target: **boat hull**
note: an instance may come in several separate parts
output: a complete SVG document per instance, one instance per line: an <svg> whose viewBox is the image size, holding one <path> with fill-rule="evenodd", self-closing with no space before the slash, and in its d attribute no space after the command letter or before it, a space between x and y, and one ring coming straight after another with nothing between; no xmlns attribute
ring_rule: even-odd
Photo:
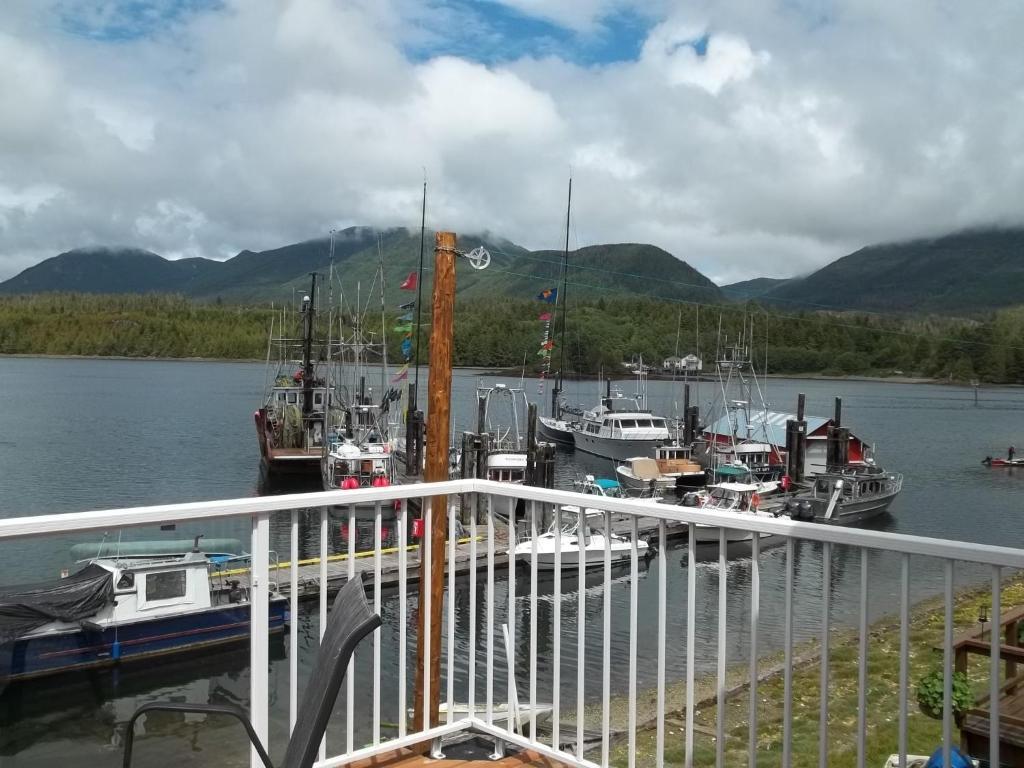
<svg viewBox="0 0 1024 768"><path fill-rule="evenodd" d="M881 497L844 503L839 505L831 518L826 518L823 511L820 515L816 513L813 521L817 523L836 525L859 525L887 512L896 494Z"/></svg>
<svg viewBox="0 0 1024 768"><path fill-rule="evenodd" d="M543 441L552 442L565 447L574 447L574 442L573 431L569 428L566 422L546 417L539 417L537 421L537 431L539 436Z"/></svg>
<svg viewBox="0 0 1024 768"><path fill-rule="evenodd" d="M655 449L665 442L661 439L611 439L578 431L573 433L575 448L594 455L619 461L624 461L632 457L652 455Z"/></svg>
<svg viewBox="0 0 1024 768"><path fill-rule="evenodd" d="M217 607L194 612L102 627L85 627L81 629L32 635L16 640L11 647L9 664L3 664L9 680L27 679L71 671L127 664L166 655L197 651L211 647L250 641L250 605L245 603ZM269 629L272 634L284 631L288 620L288 604L285 598L274 598L269 605Z"/></svg>

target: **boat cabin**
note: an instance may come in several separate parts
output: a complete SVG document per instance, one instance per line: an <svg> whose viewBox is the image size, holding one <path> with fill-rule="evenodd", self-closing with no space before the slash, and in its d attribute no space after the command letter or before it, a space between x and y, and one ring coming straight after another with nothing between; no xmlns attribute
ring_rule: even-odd
<svg viewBox="0 0 1024 768"><path fill-rule="evenodd" d="M902 475L890 475L879 467L869 466L868 467L852 468L842 471L817 474L811 493L814 499L830 500L840 482L842 492L839 500L847 502L897 494L901 488Z"/></svg>
<svg viewBox="0 0 1024 768"><path fill-rule="evenodd" d="M617 413L603 410L599 413L589 412L583 419L582 430L589 434L613 440L669 440L669 434L666 419L643 412L629 412Z"/></svg>
<svg viewBox="0 0 1024 768"><path fill-rule="evenodd" d="M515 452L502 452L500 453L490 453L487 457L487 479L502 482L521 484L526 483L527 457L525 453Z"/></svg>
<svg viewBox="0 0 1024 768"><path fill-rule="evenodd" d="M759 505L760 499L757 494L761 487L755 484L726 482L709 486L709 492L702 506L706 509L712 509L720 511L755 512Z"/></svg>
<svg viewBox="0 0 1024 768"><path fill-rule="evenodd" d="M578 480L573 482L574 490L584 494L589 494L613 498L627 498L619 482L606 478L596 478L592 475L587 475L582 481Z"/></svg>

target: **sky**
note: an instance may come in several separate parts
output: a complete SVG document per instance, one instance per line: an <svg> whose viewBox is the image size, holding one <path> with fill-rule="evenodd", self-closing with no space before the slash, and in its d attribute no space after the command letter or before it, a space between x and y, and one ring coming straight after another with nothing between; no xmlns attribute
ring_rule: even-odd
<svg viewBox="0 0 1024 768"><path fill-rule="evenodd" d="M938 235L963 228L1024 224L1024 4L1002 0L981 4L943 0L163 0L4 0L0 23L0 280L71 247L120 244L147 248L167 257L228 258L243 249L260 250L323 235L333 228L354 225L418 227L422 182L429 181L427 226L459 232L493 232L532 249L562 247L567 179L573 175L572 245L643 241L659 245L718 282L804 274L866 244Z"/></svg>

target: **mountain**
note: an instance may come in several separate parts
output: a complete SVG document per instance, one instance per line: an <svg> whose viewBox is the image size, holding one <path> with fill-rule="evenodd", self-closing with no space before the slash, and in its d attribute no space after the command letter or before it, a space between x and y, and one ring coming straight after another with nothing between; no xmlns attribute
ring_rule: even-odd
<svg viewBox="0 0 1024 768"><path fill-rule="evenodd" d="M217 269L217 262L197 258L169 261L149 251L127 247L92 247L70 250L28 268L16 276L0 284L0 293L13 294L63 291L90 293L137 293L158 292L191 293L194 285L201 282Z"/></svg>
<svg viewBox="0 0 1024 768"><path fill-rule="evenodd" d="M721 290L726 298L741 301L756 299L790 281L785 278L774 278L761 277L722 286Z"/></svg>
<svg viewBox="0 0 1024 768"><path fill-rule="evenodd" d="M763 294L763 300L811 308L825 308L888 311L922 311L944 313L984 311L1020 303L1024 300L1024 228L1010 228L966 231L937 238L870 246L845 256L804 278L790 280Z"/></svg>
<svg viewBox="0 0 1024 768"><path fill-rule="evenodd" d="M409 300L410 294L399 289L401 283L419 264L420 234L403 229L378 230L366 227L354 227L335 233L332 258L330 237L323 237L260 252L245 250L223 262L199 258L171 261L150 252L132 248L79 248L46 260L0 284L0 294L70 291L90 293L178 293L201 300L220 299L251 303L290 300L293 294L308 290L310 271L333 275L333 291L342 292L348 305L363 304L379 294L378 269L383 258L387 303ZM569 297L636 293L661 298L720 302L722 293L708 278L662 249L646 244L610 244L585 247L569 253ZM530 251L495 234L461 235L457 246L465 253L482 244L493 257L488 270L474 270L461 258L458 273L458 295L472 299L497 295L531 299L544 288L561 286L561 251ZM433 232L427 232L425 248L425 290L429 290L430 272L433 264Z"/></svg>

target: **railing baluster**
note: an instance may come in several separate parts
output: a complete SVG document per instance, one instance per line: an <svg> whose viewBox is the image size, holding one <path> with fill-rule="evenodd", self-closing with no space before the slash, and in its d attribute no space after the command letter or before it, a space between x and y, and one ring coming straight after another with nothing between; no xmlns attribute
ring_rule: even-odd
<svg viewBox="0 0 1024 768"><path fill-rule="evenodd" d="M665 690L667 603L667 541L666 522L660 519L658 535L658 567L659 571L658 592L658 627L657 650L657 696L656 768L664 768L665 732Z"/></svg>
<svg viewBox="0 0 1024 768"><path fill-rule="evenodd" d="M724 767L725 751L725 725L726 713L725 704L727 648L726 644L727 618L727 540L725 527L719 527L718 532L718 606L716 690L716 767L720 768Z"/></svg>
<svg viewBox="0 0 1024 768"><path fill-rule="evenodd" d="M403 499L400 504L397 520L398 544L399 592L399 647L398 670L398 708L397 717L399 738L404 738L407 730L407 694L406 690L407 658L407 559L408 534L407 525L408 499Z"/></svg>
<svg viewBox="0 0 1024 768"><path fill-rule="evenodd" d="M578 556L577 646L577 697L576 710L577 726L576 730L577 746L577 758L582 760L584 756L585 686L585 661L586 657L585 638L586 584L586 543L589 538L585 510L581 505L578 513L577 534Z"/></svg>
<svg viewBox="0 0 1024 768"><path fill-rule="evenodd" d="M513 689L515 685L515 630L516 562L514 551L517 543L515 514L516 506L516 500L508 496L508 574L508 616L507 620L508 634L506 657L509 661L507 675L507 726L509 731L515 731Z"/></svg>
<svg viewBox="0 0 1024 768"><path fill-rule="evenodd" d="M381 712L381 632L374 632L372 649L373 653L373 698L372 702L373 732L373 745L380 744ZM374 533L374 575L373 608L375 614L380 615L381 611L382 548L382 509L381 504L378 500L375 504Z"/></svg>
<svg viewBox="0 0 1024 768"><path fill-rule="evenodd" d="M325 632L328 612L328 573L327 568L329 552L329 512L328 507L320 507L319 584L319 640L322 641ZM326 730L319 749L319 760L326 759ZM348 751L352 751L352 726L347 726ZM350 708L352 699L351 695L348 695L346 707ZM346 677L351 678L351 665Z"/></svg>
<svg viewBox="0 0 1024 768"><path fill-rule="evenodd" d="M820 647L820 695L819 718L819 768L828 768L828 744L829 690L829 644L832 552L830 542L824 542L822 553L822 621Z"/></svg>
<svg viewBox="0 0 1024 768"><path fill-rule="evenodd" d="M610 672L611 657L610 648L611 622L611 556L612 516L610 512L604 511L604 574L603 585L602 688L603 695L602 712L601 765L605 768L609 765L610 745L610 701L611 695Z"/></svg>
<svg viewBox="0 0 1024 768"><path fill-rule="evenodd" d="M562 594L561 585L561 507L558 503L553 508L553 526L556 533L554 540L553 605L553 624L552 635L553 639L552 698L552 749L560 749L560 696L561 674L561 598Z"/></svg>
<svg viewBox="0 0 1024 768"><path fill-rule="evenodd" d="M909 555L903 553L901 557L900 610L900 661L899 684L899 730L898 737L899 761L899 768L906 768L907 754L907 740L909 657L909 618L910 602L909 579Z"/></svg>
<svg viewBox="0 0 1024 768"><path fill-rule="evenodd" d="M423 573L431 574L433 570L432 534L434 498L424 498L421 503L423 524L422 529L423 536L420 543L420 552ZM433 650L431 646L432 624L432 591L430 583L420 583L419 588L423 595L423 635L417 640L424 648L422 659L429 660L433 658ZM431 664L427 663L427 669L422 670L423 689L422 710L423 714L420 730L428 730L433 724L437 712L431 712Z"/></svg>
<svg viewBox="0 0 1024 768"><path fill-rule="evenodd" d="M478 591L477 584L477 511L479 495L475 494L463 496L470 505L469 513L470 517L469 569L470 577L469 623L468 674L468 705L471 718L476 716L476 660ZM452 594L449 599L454 599Z"/></svg>
<svg viewBox="0 0 1024 768"><path fill-rule="evenodd" d="M292 509L291 514L290 534L289 603L289 609L291 624L289 635L289 734L294 730L297 715L298 697L298 618L299 614L298 585L298 556L299 514L297 509Z"/></svg>
<svg viewBox="0 0 1024 768"><path fill-rule="evenodd" d="M989 764L994 767L999 767L1000 745L1000 665L1001 658L1000 647L1002 643L1001 618L1001 575L999 566L991 566L991 603L990 660L989 723Z"/></svg>
<svg viewBox="0 0 1024 768"><path fill-rule="evenodd" d="M530 500L530 525L531 547L530 580L530 639L529 692L530 720L529 737L531 742L537 742L536 715L537 660L537 607L538 565L537 561L538 549L538 531L536 510L537 502Z"/></svg>
<svg viewBox="0 0 1024 768"><path fill-rule="evenodd" d="M353 751L354 747L355 666L353 657L349 662L346 674L346 743L348 752ZM346 579L351 580L355 578L355 565L358 535L356 521L356 509L354 504L350 504L346 508L347 537L346 542ZM326 557L322 557L321 573L326 575ZM322 610L326 607L326 587L321 600Z"/></svg>
<svg viewBox="0 0 1024 768"><path fill-rule="evenodd" d="M494 681L493 677L494 661L494 649L493 645L494 631L495 585L495 536L497 528L495 524L495 500L493 496L487 495L487 627L486 650L487 665L486 676L486 708L485 721L489 724L493 723L494 693Z"/></svg>
<svg viewBox="0 0 1024 768"><path fill-rule="evenodd" d="M794 558L795 542L792 536L786 538L785 577L784 642L784 702L783 725L783 753L782 764L784 768L789 768L792 763L792 679L793 645L793 616Z"/></svg>
<svg viewBox="0 0 1024 768"><path fill-rule="evenodd" d="M448 626L447 639L447 722L452 723L454 719L455 644L455 625L456 621L455 602L456 546L457 542L455 505L448 496L447 510L448 514L447 596L448 603L447 622Z"/></svg>
<svg viewBox="0 0 1024 768"><path fill-rule="evenodd" d="M749 711L748 760L749 768L756 768L757 760L758 732L758 704L757 693L759 672L758 663L758 641L760 581L759 565L760 551L760 534L755 533L752 540L751 563L751 595L750 626L751 638L750 645L749 700Z"/></svg>
<svg viewBox="0 0 1024 768"><path fill-rule="evenodd" d="M943 667L944 673L943 696L943 719L942 723L943 745L943 762L944 768L949 768L951 756L952 734L952 694L953 652L952 648L953 640L953 586L954 580L953 561L948 559L944 561L945 588L944 592L945 610L944 641L943 646Z"/></svg>
<svg viewBox="0 0 1024 768"><path fill-rule="evenodd" d="M688 523L687 593L687 617L686 662L685 757L684 762L685 768L692 768L693 764L694 727L695 637L696 591L696 561L695 524Z"/></svg>
<svg viewBox="0 0 1024 768"><path fill-rule="evenodd" d="M250 626L251 645L250 656L250 719L255 732L263 744L269 749L269 575L270 513L262 513L251 517L251 535ZM250 751L250 764L255 768L263 764L253 747Z"/></svg>
<svg viewBox="0 0 1024 768"><path fill-rule="evenodd" d="M638 521L636 515L630 515L631 520L630 597L629 671L628 723L629 757L629 768L635 768L637 714L636 710L637 690L637 621L639 577L638 542L639 535L638 528Z"/></svg>
<svg viewBox="0 0 1024 768"><path fill-rule="evenodd" d="M858 668L858 723L857 746L857 762L858 768L866 768L866 760L867 704L866 697L867 693L868 641L868 559L869 553L867 548L861 548L859 627Z"/></svg>

